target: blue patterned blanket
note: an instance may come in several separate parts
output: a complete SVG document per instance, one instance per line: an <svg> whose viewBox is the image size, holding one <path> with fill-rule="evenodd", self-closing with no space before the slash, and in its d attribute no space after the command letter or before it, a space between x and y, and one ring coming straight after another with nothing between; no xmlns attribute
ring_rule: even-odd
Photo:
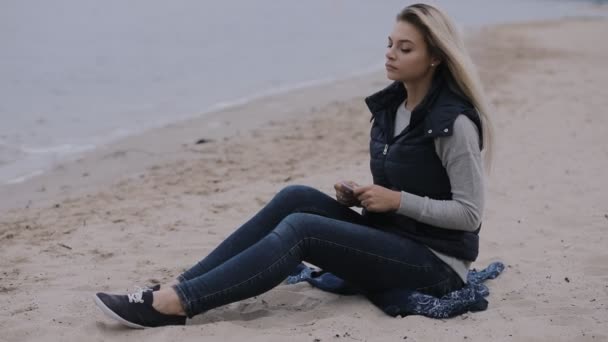
<svg viewBox="0 0 608 342"><path fill-rule="evenodd" d="M484 297L489 296L489 288L482 283L487 280L496 278L505 268L502 262L493 262L486 268L480 271L473 269L469 271L467 278L467 284L461 289L447 294L440 298L414 291L401 289L395 289L379 293L368 293L329 272L312 269L301 262L285 281L286 284L294 284L299 282L306 281L315 287L325 291L343 295L363 294L374 304L390 316L422 315L433 318L448 318L471 311L482 311L487 308L488 302Z"/></svg>

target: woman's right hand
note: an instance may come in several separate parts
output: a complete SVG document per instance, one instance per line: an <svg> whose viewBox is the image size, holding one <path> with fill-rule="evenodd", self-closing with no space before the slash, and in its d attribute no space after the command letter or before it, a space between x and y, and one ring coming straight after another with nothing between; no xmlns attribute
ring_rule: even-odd
<svg viewBox="0 0 608 342"><path fill-rule="evenodd" d="M350 187L354 188L359 185L352 181L342 181L334 184L334 188L336 192L336 199L339 203L344 205L348 207L356 206L361 207L360 201L350 193L346 187L341 183L347 183Z"/></svg>

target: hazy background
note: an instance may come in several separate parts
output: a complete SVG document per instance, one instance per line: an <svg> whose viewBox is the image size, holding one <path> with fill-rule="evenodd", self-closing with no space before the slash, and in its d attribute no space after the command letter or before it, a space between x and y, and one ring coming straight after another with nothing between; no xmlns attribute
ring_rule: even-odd
<svg viewBox="0 0 608 342"><path fill-rule="evenodd" d="M0 0L0 184L19 182L50 167L53 163L112 140L150 128L197 115L264 95L335 80L380 68L383 64L386 41L396 13L410 2L386 0L232 1L202 1L186 0L169 2L153 0L115 1L69 0L44 1ZM588 10L580 6L584 1L465 0L461 1L435 1L464 28L474 28L493 23L576 15Z"/></svg>

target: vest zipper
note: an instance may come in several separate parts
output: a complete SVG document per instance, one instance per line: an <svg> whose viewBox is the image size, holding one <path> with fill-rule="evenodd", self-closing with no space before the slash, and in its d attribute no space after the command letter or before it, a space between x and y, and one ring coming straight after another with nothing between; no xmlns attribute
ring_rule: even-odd
<svg viewBox="0 0 608 342"><path fill-rule="evenodd" d="M386 143L383 151L383 155L386 155L387 153L388 147L389 145L387 144Z"/></svg>

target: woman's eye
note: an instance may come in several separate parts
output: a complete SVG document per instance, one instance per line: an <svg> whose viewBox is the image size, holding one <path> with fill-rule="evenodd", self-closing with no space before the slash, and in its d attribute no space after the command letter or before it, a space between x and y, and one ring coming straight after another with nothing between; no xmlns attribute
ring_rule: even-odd
<svg viewBox="0 0 608 342"><path fill-rule="evenodd" d="M412 50L410 49L400 49L401 51L405 53L408 53Z"/></svg>

